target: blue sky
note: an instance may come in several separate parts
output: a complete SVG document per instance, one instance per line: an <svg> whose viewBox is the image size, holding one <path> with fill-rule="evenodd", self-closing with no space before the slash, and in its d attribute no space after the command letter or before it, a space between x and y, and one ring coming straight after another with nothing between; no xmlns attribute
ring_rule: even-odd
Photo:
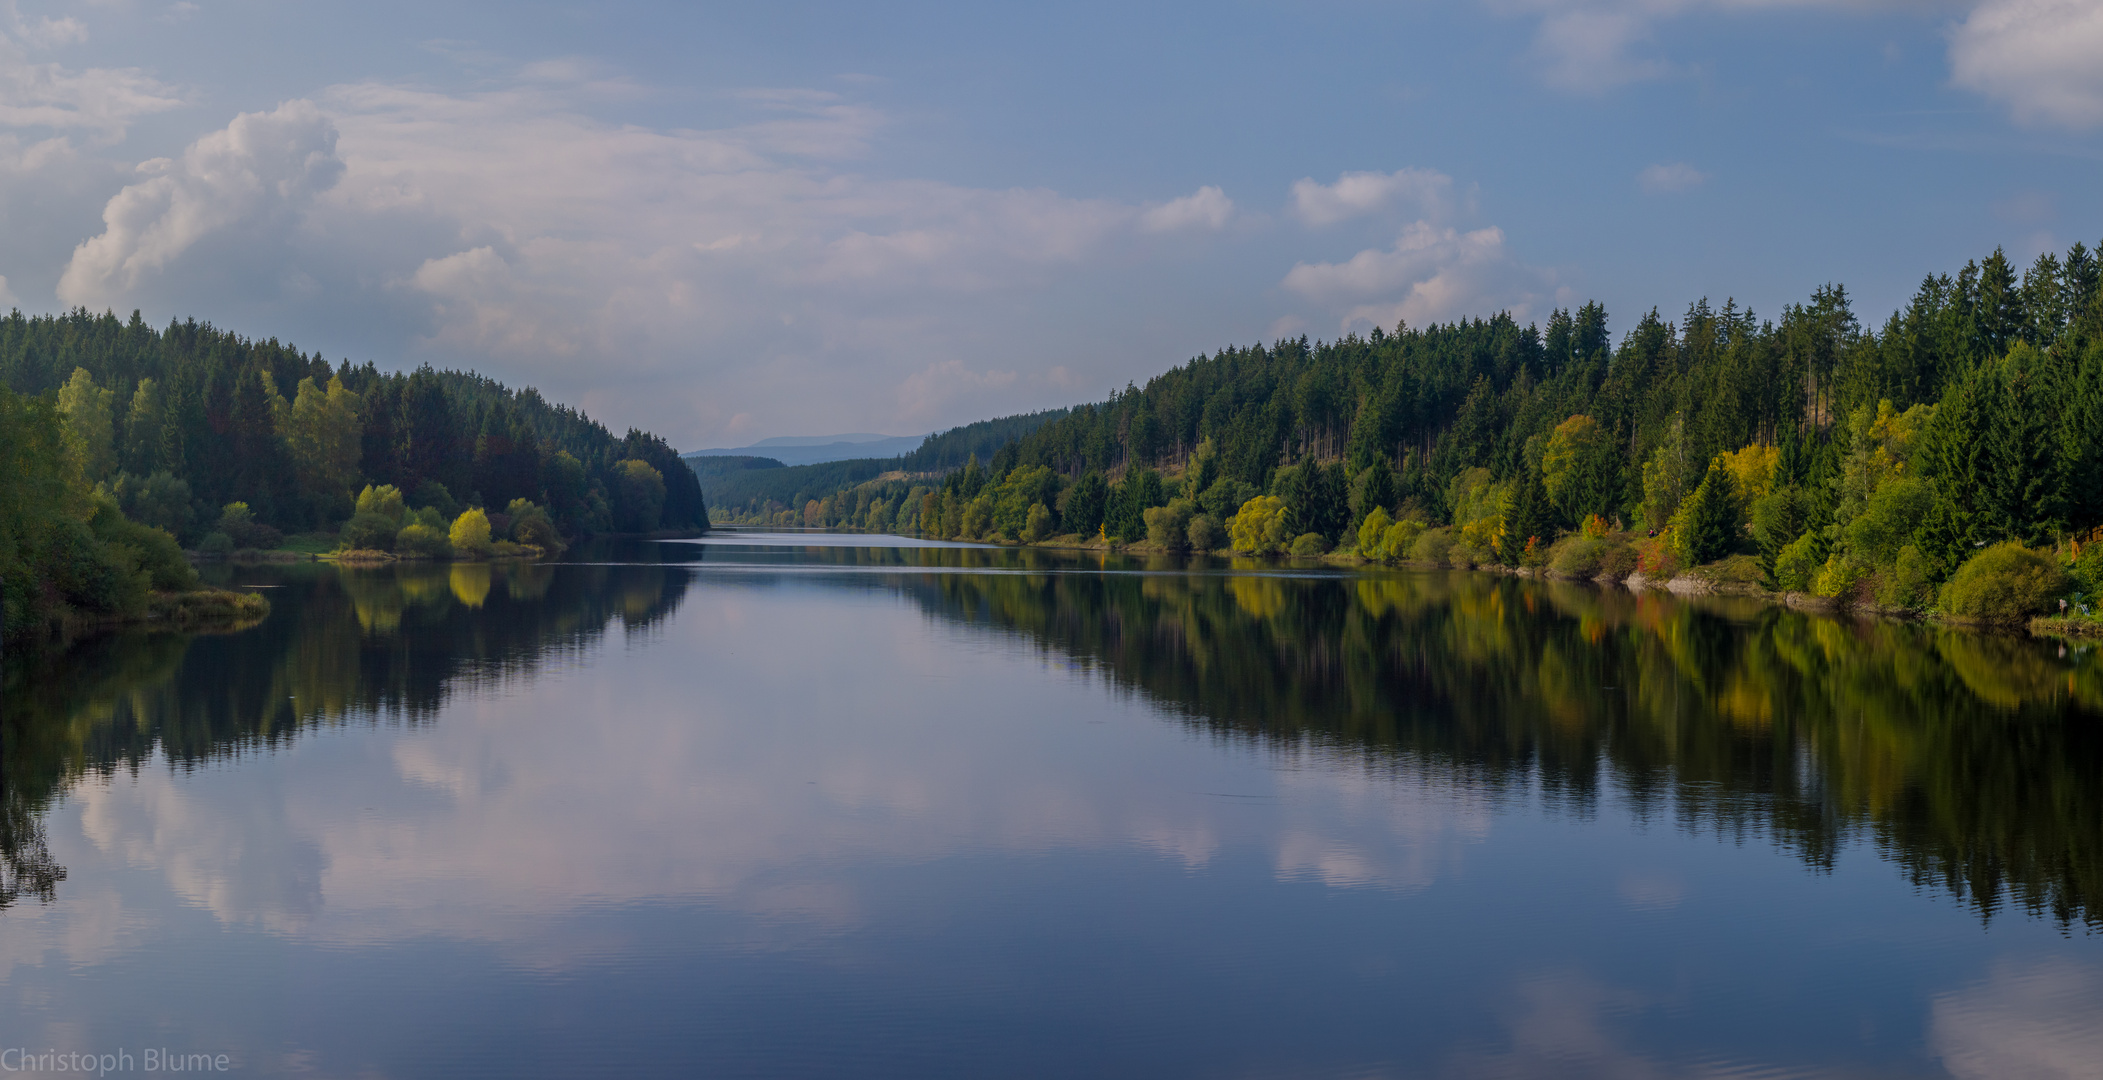
<svg viewBox="0 0 2103 1080"><path fill-rule="evenodd" d="M1407 4L483 4L103 3L0 5L0 300L37 312L75 305L197 318L363 362L471 367L694 447L836 431L922 432L995 414L1089 400L1218 346L1512 311L1524 320L1595 298L1623 331L1645 310L1734 297L1766 316L1836 280L1878 324L1921 280L2003 245L2021 261L2103 233L2103 4L2093 0L1461 0Z"/></svg>

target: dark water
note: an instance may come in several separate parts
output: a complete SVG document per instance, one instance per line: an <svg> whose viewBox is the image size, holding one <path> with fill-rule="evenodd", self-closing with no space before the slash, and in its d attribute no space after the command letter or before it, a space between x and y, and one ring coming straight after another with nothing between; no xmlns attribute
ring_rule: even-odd
<svg viewBox="0 0 2103 1080"><path fill-rule="evenodd" d="M0 945L0 1047L113 1055L119 1072L147 1073L148 1050L225 1056L231 1074L331 1076L1348 1076L1455 1077L2103 1076L2103 656L2027 640L1465 574L1347 574L940 547L862 548L867 538L745 538L600 551L597 564L228 571L232 584L271 586L272 617L242 634L110 638L6 670Z"/></svg>

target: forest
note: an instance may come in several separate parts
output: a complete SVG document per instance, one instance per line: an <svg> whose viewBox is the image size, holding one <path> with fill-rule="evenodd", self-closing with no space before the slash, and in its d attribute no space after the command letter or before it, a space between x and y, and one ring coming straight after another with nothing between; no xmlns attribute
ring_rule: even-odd
<svg viewBox="0 0 2103 1080"><path fill-rule="evenodd" d="M2103 272L2095 252L2079 243L2018 269L2002 251L1924 279L1908 304L1876 327L1860 321L1843 286L1825 285L1772 318L1699 299L1673 320L1652 308L1615 340L1601 304L1551 312L1544 326L1494 316L1311 343L1305 338L1215 352L1043 423L956 470L876 476L741 510L747 520L1011 541L1071 540L1308 555L1341 550L1379 561L1548 567L1587 577L1602 572L1666 574L1728 560L1769 587L1920 610L1946 601L1987 616L2011 588L2020 607L2072 590L2079 609L2103 582ZM1981 561L1978 582L1959 571Z"/></svg>
<svg viewBox="0 0 2103 1080"><path fill-rule="evenodd" d="M192 579L181 551L276 547L289 534L354 534L366 548L444 541L447 523L482 522L501 539L517 527L546 545L593 534L705 530L709 519L698 479L661 437L632 429L620 438L575 409L475 374L424 368L404 373L328 361L276 340L255 341L190 319L156 331L135 312L128 322L80 309L58 316L8 315L0 329L0 567L10 631L41 625L66 612L114 612L136 607L147 592L179 588Z"/></svg>

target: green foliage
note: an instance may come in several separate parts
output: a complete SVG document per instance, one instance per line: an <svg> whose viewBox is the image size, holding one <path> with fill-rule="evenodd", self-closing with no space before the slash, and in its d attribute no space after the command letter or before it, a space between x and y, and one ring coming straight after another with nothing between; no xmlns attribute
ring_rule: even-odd
<svg viewBox="0 0 2103 1080"><path fill-rule="evenodd" d="M1377 560L1381 555L1384 539L1393 522L1384 508L1375 507L1359 524L1356 539L1356 550L1361 557Z"/></svg>
<svg viewBox="0 0 2103 1080"><path fill-rule="evenodd" d="M1752 503L1749 513L1753 536L1763 568L1771 581L1777 580L1779 557L1783 549L1806 533L1809 505L1800 488L1792 484L1775 487Z"/></svg>
<svg viewBox="0 0 2103 1080"><path fill-rule="evenodd" d="M1963 564L1941 590L1941 607L1946 613L1960 617L1995 622L2016 622L2051 610L2055 602L2069 591L2073 582L2050 552L2029 548L2016 541L2008 541L1982 549Z"/></svg>
<svg viewBox="0 0 2103 1080"><path fill-rule="evenodd" d="M1082 475L1062 494L1059 510L1067 529L1087 537L1093 536L1103 524L1107 498L1107 485L1099 472L1090 471Z"/></svg>
<svg viewBox="0 0 2103 1080"><path fill-rule="evenodd" d="M1936 592L1932 576L1933 565L1916 545L1906 544L1898 551L1889 573L1881 581L1877 595L1878 602L1885 607L1914 610L1923 609L1933 604Z"/></svg>
<svg viewBox="0 0 2103 1080"><path fill-rule="evenodd" d="M358 495L354 504L354 513L361 515L368 514L376 515L398 528L406 510L402 495L394 485L367 486Z"/></svg>
<svg viewBox="0 0 2103 1080"><path fill-rule="evenodd" d="M120 546L126 551L128 560L147 576L151 589L167 592L184 591L197 588L199 579L175 537L165 530L127 519L114 498L98 497L90 528L95 537L107 545Z"/></svg>
<svg viewBox="0 0 2103 1080"><path fill-rule="evenodd" d="M1612 516L1621 499L1620 456L1612 438L1592 417L1580 414L1570 417L1556 427L1545 444L1540 463L1543 483L1549 498L1566 522L1577 522L1589 515Z"/></svg>
<svg viewBox="0 0 2103 1080"><path fill-rule="evenodd" d="M1226 545L1228 539L1226 531L1213 516L1204 512L1192 517L1187 527L1187 533L1190 549L1201 552L1215 551Z"/></svg>
<svg viewBox="0 0 2103 1080"><path fill-rule="evenodd" d="M411 508L419 510L429 509L435 512L441 521L450 521L458 516L463 508L446 485L435 479L427 478L417 485L407 501ZM621 464L624 470L627 462Z"/></svg>
<svg viewBox="0 0 2103 1080"><path fill-rule="evenodd" d="M237 548L229 534L221 532L212 532L205 535L198 544L198 550L201 555L214 558L224 558L233 554Z"/></svg>
<svg viewBox="0 0 2103 1080"><path fill-rule="evenodd" d="M641 459L630 459L620 463L616 476L614 507L615 524L619 531L627 533L646 533L659 529L666 498L666 488L663 474Z"/></svg>
<svg viewBox="0 0 2103 1080"><path fill-rule="evenodd" d="M1253 485L1231 477L1220 477L1204 490L1198 500L1205 514L1223 522L1232 517L1245 502L1261 493Z"/></svg>
<svg viewBox="0 0 2103 1080"><path fill-rule="evenodd" d="M1235 551L1246 554L1275 554L1283 551L1291 539L1289 518L1284 500L1276 496L1256 496L1246 502L1228 523L1229 542Z"/></svg>
<svg viewBox="0 0 2103 1080"><path fill-rule="evenodd" d="M469 558L486 558L492 550L492 533L491 524L485 512L479 508L470 508L460 514L450 527L447 537L455 556Z"/></svg>
<svg viewBox="0 0 2103 1080"><path fill-rule="evenodd" d="M188 483L163 469L142 478L128 472L120 473L112 489L124 514L136 521L162 529L179 538L187 534L195 518L192 493Z"/></svg>
<svg viewBox="0 0 2103 1080"><path fill-rule="evenodd" d="M552 520L543 508L527 500L514 498L507 506L505 513L511 520L511 539L518 543L535 546L551 556L562 552L567 547Z"/></svg>
<svg viewBox="0 0 2103 1080"><path fill-rule="evenodd" d="M237 548L267 550L276 548L282 541L282 535L277 529L257 521L248 505L239 501L226 504L211 530L229 535Z"/></svg>
<svg viewBox="0 0 2103 1080"><path fill-rule="evenodd" d="M414 520L397 530L390 547L401 556L435 559L445 559L453 556L455 551L446 531L418 520Z"/></svg>
<svg viewBox="0 0 2103 1080"><path fill-rule="evenodd" d="M1187 498L1178 498L1161 507L1150 508L1143 512L1149 543L1165 550L1183 550L1189 547L1187 531L1188 523L1198 510L1195 500Z"/></svg>
<svg viewBox="0 0 2103 1080"><path fill-rule="evenodd" d="M1867 499L1858 516L1846 525L1843 533L1849 554L1860 561L1880 567L1893 565L1902 548L1909 547L1913 534L1932 506L1934 493L1930 483L1916 477L1899 477L1884 483Z"/></svg>
<svg viewBox="0 0 2103 1080"><path fill-rule="evenodd" d="M1030 506L1022 533L1022 540L1032 543L1040 543L1051 538L1054 534L1055 522L1052 511L1042 502L1036 502Z"/></svg>
<svg viewBox="0 0 2103 1080"><path fill-rule="evenodd" d="M1818 574L1825 560L1821 556L1822 546L1814 532L1807 531L1778 552L1773 577L1776 588L1789 592L1811 592L1814 575Z"/></svg>
<svg viewBox="0 0 2103 1080"><path fill-rule="evenodd" d="M1737 502L1733 474L1720 463L1712 463L1702 481L1686 499L1671 521L1671 532L1677 554L1689 566L1703 565L1732 553L1738 542Z"/></svg>
<svg viewBox="0 0 2103 1080"><path fill-rule="evenodd" d="M1295 557L1317 557L1327 552L1329 548L1328 540L1318 532L1306 532L1295 538L1291 543L1289 553Z"/></svg>
<svg viewBox="0 0 2103 1080"><path fill-rule="evenodd" d="M58 392L59 411L64 415L68 447L84 476L91 483L108 477L116 468L113 414L113 392L97 386L91 374L85 368L75 367L68 381Z"/></svg>

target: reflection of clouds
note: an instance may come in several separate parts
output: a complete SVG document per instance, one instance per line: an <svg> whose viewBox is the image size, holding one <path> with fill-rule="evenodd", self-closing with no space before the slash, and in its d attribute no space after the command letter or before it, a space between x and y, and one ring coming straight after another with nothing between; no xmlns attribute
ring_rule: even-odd
<svg viewBox="0 0 2103 1080"><path fill-rule="evenodd" d="M1638 910L1663 910L1677 907L1685 897L1687 889L1685 879L1679 874L1668 871L1640 871L1624 874L1618 884L1618 893L1625 902Z"/></svg>
<svg viewBox="0 0 2103 1080"><path fill-rule="evenodd" d="M1805 1067L1708 1054L1693 1060L1677 1060L1636 1050L1631 1045L1646 1039L1629 1029L1641 1014L1679 1004L1599 981L1581 972L1550 972L1521 979L1509 990L1502 1018L1506 1039L1502 1048L1461 1053L1447 1061L1444 1075L1455 1077L1495 1077L1513 1080L1646 1080L1672 1078L1719 1080L1726 1077L1795 1078L1858 1075L1845 1068Z"/></svg>
<svg viewBox="0 0 2103 1080"><path fill-rule="evenodd" d="M2103 1078L2103 969L2056 957L2032 961L2002 960L1982 982L1936 997L1932 1007L1929 1031L1930 1047L1954 1077L2002 1080L2071 1080L2075 1078Z"/></svg>
<svg viewBox="0 0 2103 1080"><path fill-rule="evenodd" d="M1324 754L1302 747L1292 766L1278 774L1284 830L1276 846L1277 875L1282 879L1311 878L1333 887L1377 886L1412 893L1430 885L1459 858L1462 844L1486 838L1491 814L1487 798L1453 778L1417 764L1369 760L1358 754Z"/></svg>
<svg viewBox="0 0 2103 1080"><path fill-rule="evenodd" d="M1316 747L1192 754L1184 727L1162 722L1141 697L1106 696L1099 678L1046 667L1038 651L923 617L884 593L858 600L795 588L709 591L710 617L677 621L644 646L600 652L587 667L462 692L434 723L396 731L309 736L274 754L177 777L163 768L84 787L76 794L82 831L102 859L159 870L176 897L230 925L256 926L338 946L389 943L429 936L495 943L513 965L554 970L646 944L582 932L572 917L607 904L692 899L751 915L776 945L855 927L867 916L856 869L992 852L1143 850L1195 870L1234 850L1265 853L1279 878L1416 891L1439 879L1489 827L1489 804L1463 782L1409 766ZM85 876L96 854L70 851L65 859Z"/></svg>

